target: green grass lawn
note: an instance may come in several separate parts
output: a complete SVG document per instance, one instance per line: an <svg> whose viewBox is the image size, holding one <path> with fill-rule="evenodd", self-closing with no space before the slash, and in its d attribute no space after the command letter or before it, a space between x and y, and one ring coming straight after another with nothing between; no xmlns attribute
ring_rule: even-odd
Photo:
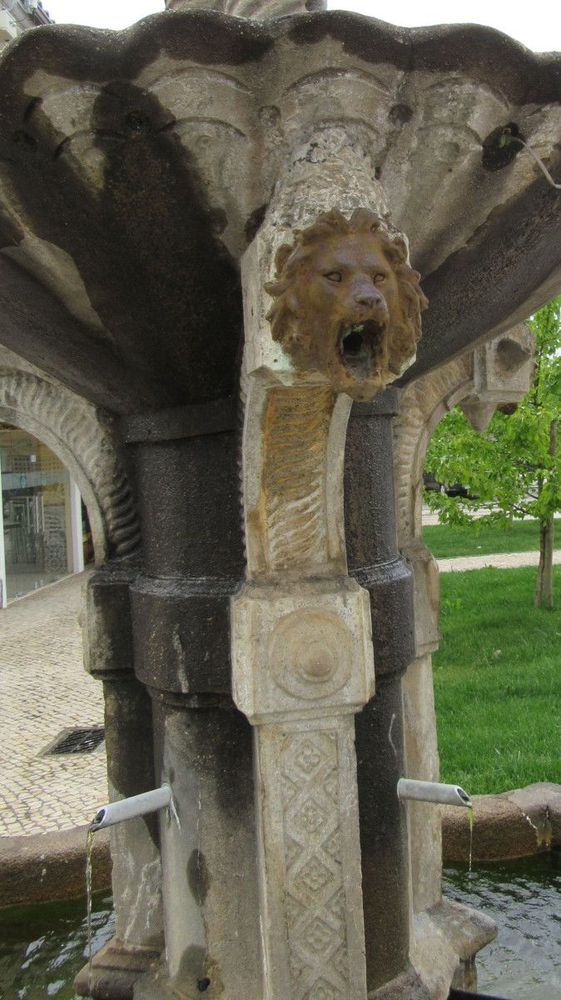
<svg viewBox="0 0 561 1000"><path fill-rule="evenodd" d="M473 527L455 527L446 525L424 526L422 539L436 558L452 558L457 556L530 551L539 549L539 528L537 520L514 522L511 527L482 526L476 522ZM557 544L561 547L561 518L555 518Z"/></svg>
<svg viewBox="0 0 561 1000"><path fill-rule="evenodd" d="M499 792L539 781L561 782L561 590L561 566L554 569L558 609L550 611L533 608L535 568L500 570L492 569L441 575L441 647L434 657L435 695L442 782L458 782L471 794Z"/></svg>

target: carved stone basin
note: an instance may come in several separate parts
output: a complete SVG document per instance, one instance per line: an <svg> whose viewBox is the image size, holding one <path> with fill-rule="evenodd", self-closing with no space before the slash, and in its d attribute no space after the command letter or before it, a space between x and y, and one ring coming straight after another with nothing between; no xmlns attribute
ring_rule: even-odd
<svg viewBox="0 0 561 1000"><path fill-rule="evenodd" d="M168 11L119 34L67 26L33 30L5 53L0 69L1 339L90 399L120 413L230 395L234 390L241 335L241 301L237 263L262 220L276 182L290 163L321 156L327 146L345 176L348 148L382 184L392 222L409 237L413 265L421 272L430 303L416 365L407 373L406 382L458 352L480 336L510 327L557 291L561 283L560 198L515 136L530 143L556 174L561 132L561 56L535 55L494 30L472 26L402 29L351 13L324 12L259 23L208 11ZM311 194L302 186L303 204Z"/></svg>

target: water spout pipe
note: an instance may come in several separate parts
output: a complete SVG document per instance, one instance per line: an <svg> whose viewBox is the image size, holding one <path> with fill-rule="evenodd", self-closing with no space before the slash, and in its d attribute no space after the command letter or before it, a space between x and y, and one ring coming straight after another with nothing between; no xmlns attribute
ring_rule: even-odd
<svg viewBox="0 0 561 1000"><path fill-rule="evenodd" d="M172 792L170 785L165 784L158 788L108 804L99 809L90 825L90 830L95 831L105 828L120 822L139 817L166 807L173 809Z"/></svg>
<svg viewBox="0 0 561 1000"><path fill-rule="evenodd" d="M398 780L397 789L398 798L405 800L415 800L441 804L472 808L472 802L470 796L458 785L402 778Z"/></svg>

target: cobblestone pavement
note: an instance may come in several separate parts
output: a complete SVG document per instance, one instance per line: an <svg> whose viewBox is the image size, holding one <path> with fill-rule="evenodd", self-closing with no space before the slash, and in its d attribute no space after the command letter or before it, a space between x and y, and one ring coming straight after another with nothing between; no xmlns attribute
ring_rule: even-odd
<svg viewBox="0 0 561 1000"><path fill-rule="evenodd" d="M85 673L82 663L82 647L78 616L80 610L83 574L65 579L11 604L0 615L0 836L18 836L68 829L87 823L107 798L105 744L89 754L41 756L41 752L66 728L103 726L103 705L102 686Z"/></svg>

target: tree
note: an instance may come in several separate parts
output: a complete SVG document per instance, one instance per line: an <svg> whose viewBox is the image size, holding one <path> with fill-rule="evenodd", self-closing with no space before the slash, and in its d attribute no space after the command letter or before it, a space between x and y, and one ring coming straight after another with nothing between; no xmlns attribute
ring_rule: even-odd
<svg viewBox="0 0 561 1000"><path fill-rule="evenodd" d="M444 523L467 524L501 523L507 526L515 519L530 516L538 519L540 534L540 555L535 594L535 606L553 607L553 583L552 560L554 536L554 515L561 510L561 450L558 439L558 430L561 417L561 296L552 301L528 321L536 339L536 365L534 382L529 392L513 413L497 412L484 433L476 434L458 407L443 419L433 435L427 455L426 466L438 481L448 484L459 482L469 486L470 498L453 498L437 493L426 494L429 506L438 511ZM473 515L483 507L491 509L476 522Z"/></svg>

